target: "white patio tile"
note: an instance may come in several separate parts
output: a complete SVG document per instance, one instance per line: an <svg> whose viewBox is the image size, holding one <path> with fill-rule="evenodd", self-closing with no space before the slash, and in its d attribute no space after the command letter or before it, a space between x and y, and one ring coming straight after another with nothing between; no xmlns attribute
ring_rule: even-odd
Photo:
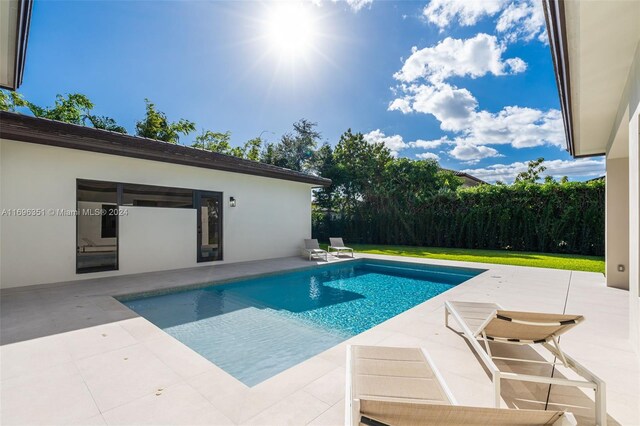
<svg viewBox="0 0 640 426"><path fill-rule="evenodd" d="M143 397L102 413L108 425L233 425L234 423L225 416L189 385L182 383L166 387L161 391Z"/></svg>
<svg viewBox="0 0 640 426"><path fill-rule="evenodd" d="M187 378L195 376L211 369L212 363L191 349L167 334L163 333L156 338L148 339L143 342L144 346L157 356L162 362L183 378Z"/></svg>
<svg viewBox="0 0 640 426"><path fill-rule="evenodd" d="M108 425L101 414L99 415L93 416L89 418L82 418L73 420L65 423L66 426L103 426Z"/></svg>
<svg viewBox="0 0 640 426"><path fill-rule="evenodd" d="M138 341L144 341L148 339L153 339L167 334L162 330L144 318L137 316L139 317L121 320L117 324L125 330Z"/></svg>
<svg viewBox="0 0 640 426"><path fill-rule="evenodd" d="M4 425L27 424L45 424L50 425L65 424L99 415L99 411L88 389L73 363L64 363L31 373L4 380L0 383L1 394L0 399L0 423Z"/></svg>
<svg viewBox="0 0 640 426"><path fill-rule="evenodd" d="M346 369L342 367L339 367L317 379L303 388L303 390L314 396L324 402L332 405L343 399L345 394L346 374Z"/></svg>
<svg viewBox="0 0 640 426"><path fill-rule="evenodd" d="M342 426L345 422L345 401L341 400L325 411L317 417L311 421L308 425L313 426Z"/></svg>
<svg viewBox="0 0 640 426"><path fill-rule="evenodd" d="M68 351L63 338L59 335L54 335L36 339L23 341L0 346L0 380L5 380L9 378L32 373L45 369L55 365L70 362L72 359Z"/></svg>
<svg viewBox="0 0 640 426"><path fill-rule="evenodd" d="M80 359L107 352L113 350L136 344L136 340L132 336L116 323L111 323L70 331L64 334L64 338L69 352L74 359Z"/></svg>
<svg viewBox="0 0 640 426"><path fill-rule="evenodd" d="M276 425L281 426L290 425L294 426L306 424L328 409L330 405L323 402L304 391L298 391L284 399L252 418L241 424L262 426L269 425Z"/></svg>
<svg viewBox="0 0 640 426"><path fill-rule="evenodd" d="M164 388L179 381L179 376L163 363L151 352L142 345L138 344L91 357L77 361L78 368L99 408L103 412L132 401L143 396L153 394L159 389Z"/></svg>

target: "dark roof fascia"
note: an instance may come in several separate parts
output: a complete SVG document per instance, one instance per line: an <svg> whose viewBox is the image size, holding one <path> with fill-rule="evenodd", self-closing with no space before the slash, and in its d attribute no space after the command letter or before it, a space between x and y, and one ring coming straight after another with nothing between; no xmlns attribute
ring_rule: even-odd
<svg viewBox="0 0 640 426"><path fill-rule="evenodd" d="M332 180L279 167L213 152L125 134L72 124L10 112L0 111L0 138L38 144L162 162L264 177L310 184L316 186L329 186Z"/></svg>
<svg viewBox="0 0 640 426"><path fill-rule="evenodd" d="M16 90L22 83L25 64L32 9L33 4L33 0L18 0L18 10L16 28L17 32L15 50L16 54L14 64L12 64L14 68L14 80L12 85L8 86L0 85L0 88L11 90Z"/></svg>
<svg viewBox="0 0 640 426"><path fill-rule="evenodd" d="M469 179L477 182L481 184L484 184L489 185L489 183L482 180L476 177L471 175L464 172L449 169L443 168L441 168L441 170L453 173L455 176L460 177L465 177Z"/></svg>
<svg viewBox="0 0 640 426"><path fill-rule="evenodd" d="M461 177L465 177L469 179L477 182L480 184L484 184L489 185L489 183L482 180L472 175L462 172L457 172L456 174Z"/></svg>
<svg viewBox="0 0 640 426"><path fill-rule="evenodd" d="M557 87L561 106L567 146L567 150L573 157L577 157L575 150L575 145L573 127L573 116L571 100L571 94L570 73L567 40L567 35L564 4L564 0L542 0L542 2L548 35L550 48L553 60Z"/></svg>

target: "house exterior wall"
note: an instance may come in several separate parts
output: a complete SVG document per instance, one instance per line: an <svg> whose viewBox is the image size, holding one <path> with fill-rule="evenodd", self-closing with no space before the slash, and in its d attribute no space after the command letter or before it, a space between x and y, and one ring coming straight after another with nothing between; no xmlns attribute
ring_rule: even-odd
<svg viewBox="0 0 640 426"><path fill-rule="evenodd" d="M466 188L478 186L481 184L480 182L476 181L464 176L461 177L463 181L462 188Z"/></svg>
<svg viewBox="0 0 640 426"><path fill-rule="evenodd" d="M607 158L606 163L607 174L606 180L606 274L607 286L625 289L629 289L629 158L611 159ZM617 269L620 264L625 268L622 272Z"/></svg>
<svg viewBox="0 0 640 426"><path fill-rule="evenodd" d="M46 215L34 217L5 215L0 218L0 288L6 288L100 277L291 256L298 254L302 239L311 237L311 185L303 183L83 151L0 139L0 205L2 209L65 209L73 211L76 207L76 179L85 179L175 187L223 192L223 261L197 263L196 209L184 209L122 206L128 215L119 217L119 270L76 275L76 216ZM237 207L229 207L229 196L236 197Z"/></svg>
<svg viewBox="0 0 640 426"><path fill-rule="evenodd" d="M634 58L621 100L618 116L627 116L628 123L622 124L628 127L628 195L629 247L629 336L633 347L640 353L640 151L639 147L640 141L640 41L636 46ZM607 167L607 174L614 170ZM623 114L623 111L628 111L628 115Z"/></svg>
<svg viewBox="0 0 640 426"><path fill-rule="evenodd" d="M640 140L640 42L636 50L635 60L630 73L629 108L629 230L630 244L629 248L630 264L629 272L630 310L630 339L636 351L640 352L640 152L639 148Z"/></svg>

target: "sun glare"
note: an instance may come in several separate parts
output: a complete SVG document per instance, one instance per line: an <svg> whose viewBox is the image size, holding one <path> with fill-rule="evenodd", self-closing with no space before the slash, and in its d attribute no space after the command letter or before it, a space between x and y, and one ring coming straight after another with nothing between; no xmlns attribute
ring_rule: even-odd
<svg viewBox="0 0 640 426"><path fill-rule="evenodd" d="M317 34L316 21L308 6L301 2L295 2L287 1L275 3L269 11L265 22L266 26L266 38L271 49L283 56L287 56L291 58L306 56L314 46L315 41Z"/></svg>

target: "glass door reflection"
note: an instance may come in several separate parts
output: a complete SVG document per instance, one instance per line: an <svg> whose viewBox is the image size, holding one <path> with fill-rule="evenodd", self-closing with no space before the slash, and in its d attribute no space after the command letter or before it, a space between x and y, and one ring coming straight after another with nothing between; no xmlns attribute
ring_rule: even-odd
<svg viewBox="0 0 640 426"><path fill-rule="evenodd" d="M197 259L198 262L204 262L222 260L222 193L212 192L196 191L195 197L195 201L197 212L197 242L198 246Z"/></svg>

